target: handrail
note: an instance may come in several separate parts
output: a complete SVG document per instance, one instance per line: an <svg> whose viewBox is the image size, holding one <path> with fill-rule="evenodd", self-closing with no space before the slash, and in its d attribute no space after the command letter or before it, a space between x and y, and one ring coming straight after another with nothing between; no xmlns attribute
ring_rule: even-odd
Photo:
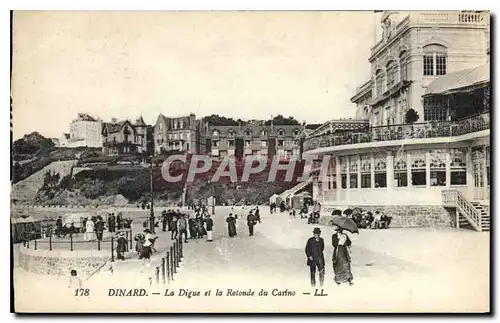
<svg viewBox="0 0 500 323"><path fill-rule="evenodd" d="M476 209L460 191L453 189L443 190L442 195L443 204L453 206L459 208L461 212L467 219L471 224L477 231L482 231L482 220L481 216Z"/></svg>
<svg viewBox="0 0 500 323"><path fill-rule="evenodd" d="M290 189L285 191L278 196L282 197L282 198L286 196L286 195L293 194L298 190L299 190L312 183L312 178L309 178L308 180L301 182L296 185Z"/></svg>

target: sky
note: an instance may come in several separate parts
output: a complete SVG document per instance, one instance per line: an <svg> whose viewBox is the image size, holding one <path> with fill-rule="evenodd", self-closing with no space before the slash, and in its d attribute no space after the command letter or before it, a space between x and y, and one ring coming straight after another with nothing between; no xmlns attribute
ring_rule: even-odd
<svg viewBox="0 0 500 323"><path fill-rule="evenodd" d="M199 117L215 114L244 119L267 119L278 114L289 116L308 123L322 123L331 119L355 117L355 105L349 101L356 88L369 79L370 69L368 58L379 24L374 12L335 12L331 11L289 12L161 12L76 11L70 12L46 11L14 12L12 89L13 101L13 130L15 139L36 130L45 136L58 138L69 129L69 124L81 111L108 121L112 118L134 120L141 115L147 124L154 124L160 112L166 116L179 116L194 113Z"/></svg>

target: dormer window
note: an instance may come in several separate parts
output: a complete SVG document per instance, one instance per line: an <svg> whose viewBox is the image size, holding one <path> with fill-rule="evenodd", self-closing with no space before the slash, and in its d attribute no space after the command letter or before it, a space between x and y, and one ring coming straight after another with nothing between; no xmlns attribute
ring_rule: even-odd
<svg viewBox="0 0 500 323"><path fill-rule="evenodd" d="M293 133L295 135L293 136L298 136L299 134L299 130L297 129L295 129Z"/></svg>
<svg viewBox="0 0 500 323"><path fill-rule="evenodd" d="M279 129L278 131L278 135L280 136L284 136L284 132L285 133L283 129Z"/></svg>
<svg viewBox="0 0 500 323"><path fill-rule="evenodd" d="M262 137L263 136L266 136L267 134L267 132L264 128L261 132Z"/></svg>
<svg viewBox="0 0 500 323"><path fill-rule="evenodd" d="M234 135L234 131L233 130L229 130L228 132L228 136L231 137L235 136Z"/></svg>
<svg viewBox="0 0 500 323"><path fill-rule="evenodd" d="M248 128L246 131L245 129L245 134L246 136L250 136L251 134L251 132Z"/></svg>
<svg viewBox="0 0 500 323"><path fill-rule="evenodd" d="M218 136L219 134L220 133L216 130L215 129L212 133L213 136Z"/></svg>

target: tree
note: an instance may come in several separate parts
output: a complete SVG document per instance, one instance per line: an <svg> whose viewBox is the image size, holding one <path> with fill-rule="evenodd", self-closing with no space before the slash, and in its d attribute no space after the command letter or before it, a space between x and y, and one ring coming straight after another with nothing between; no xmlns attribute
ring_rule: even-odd
<svg viewBox="0 0 500 323"><path fill-rule="evenodd" d="M279 114L271 120L266 121L265 124L266 125L270 125L272 120L272 123L275 125L300 125L300 122L295 119L295 118L291 116L287 118L286 118L280 114Z"/></svg>
<svg viewBox="0 0 500 323"><path fill-rule="evenodd" d="M214 126L237 126L239 121L241 121L240 119L236 120L213 114L211 115L203 118L203 122L208 122L209 125Z"/></svg>
<svg viewBox="0 0 500 323"><path fill-rule="evenodd" d="M51 139L46 138L37 132L33 132L26 135L22 138L17 140L13 143L13 150L15 156L22 155L28 155L35 154L41 152L47 152L53 149L55 146Z"/></svg>
<svg viewBox="0 0 500 323"><path fill-rule="evenodd" d="M412 108L411 108L406 112L405 117L405 123L410 124L412 124L418 121L419 117L418 113Z"/></svg>

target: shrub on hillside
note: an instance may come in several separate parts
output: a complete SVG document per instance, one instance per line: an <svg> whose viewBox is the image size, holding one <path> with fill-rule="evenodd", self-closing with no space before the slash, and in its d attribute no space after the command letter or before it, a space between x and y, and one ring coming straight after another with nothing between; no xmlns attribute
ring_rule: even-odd
<svg viewBox="0 0 500 323"><path fill-rule="evenodd" d="M80 187L80 191L82 195L89 199L96 199L101 196L104 195L105 191L105 186L104 182L97 179L97 180L86 179Z"/></svg>

